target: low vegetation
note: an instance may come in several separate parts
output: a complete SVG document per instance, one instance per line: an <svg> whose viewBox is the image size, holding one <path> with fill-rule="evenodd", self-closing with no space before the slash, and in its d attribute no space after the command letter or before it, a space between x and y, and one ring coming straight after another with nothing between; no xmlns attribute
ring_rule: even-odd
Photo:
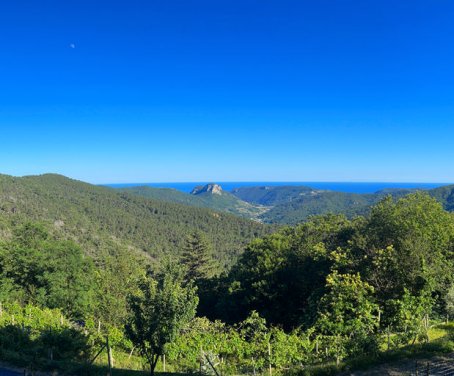
<svg viewBox="0 0 454 376"><path fill-rule="evenodd" d="M120 247L95 257L85 250L87 243L77 238L66 239L48 222L25 221L26 209L17 203L21 220L12 220L16 213L1 216L0 229L0 357L4 360L27 368L58 369L74 373L105 374L107 365L105 346L111 350L110 364L116 369L133 369L187 373L192 372L234 374L273 372L307 374L333 374L342 370L407 357L454 351L453 326L445 323L453 316L454 217L434 199L423 193L415 193L395 201L390 197L383 198L366 216L349 219L341 215L316 216L295 227L285 227L274 233L252 240L230 269L223 268L216 256L220 251L210 237L198 228L192 229L173 245L176 249L166 255L159 253L159 263L152 262L142 254ZM123 195L96 188L95 195L99 200L103 192L117 204ZM128 201L147 204L145 200L126 197ZM102 225L89 224L87 229Z"/></svg>

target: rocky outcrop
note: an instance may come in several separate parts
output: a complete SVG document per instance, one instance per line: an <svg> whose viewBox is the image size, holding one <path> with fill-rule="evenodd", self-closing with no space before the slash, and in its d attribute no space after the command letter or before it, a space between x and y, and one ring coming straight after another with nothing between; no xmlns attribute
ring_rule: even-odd
<svg viewBox="0 0 454 376"><path fill-rule="evenodd" d="M208 193L221 195L223 190L221 186L217 184L213 183L211 183L204 186L198 186L194 188L191 192L192 195L197 195L203 193Z"/></svg>

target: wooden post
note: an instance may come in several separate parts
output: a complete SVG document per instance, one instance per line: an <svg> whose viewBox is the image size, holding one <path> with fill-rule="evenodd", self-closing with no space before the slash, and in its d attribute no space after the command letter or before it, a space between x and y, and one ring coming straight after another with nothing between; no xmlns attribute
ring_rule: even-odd
<svg viewBox="0 0 454 376"><path fill-rule="evenodd" d="M162 357L163 369L164 374L166 371L166 357L164 353Z"/></svg>
<svg viewBox="0 0 454 376"><path fill-rule="evenodd" d="M387 331L387 349L389 352L390 348L390 327L388 324Z"/></svg>
<svg viewBox="0 0 454 376"><path fill-rule="evenodd" d="M202 367L203 355L203 351L201 346L200 349L200 357L199 370L200 376L202 375Z"/></svg>
<svg viewBox="0 0 454 376"><path fill-rule="evenodd" d="M216 376L220 376L216 369L214 365L211 361L208 355L206 354L205 353L205 358L212 369Z"/></svg>
<svg viewBox="0 0 454 376"><path fill-rule="evenodd" d="M106 344L108 359L108 366L109 370L108 375L111 376L112 376L112 364L111 353L111 349L109 343L109 339L107 335L106 340Z"/></svg>
<svg viewBox="0 0 454 376"><path fill-rule="evenodd" d="M132 356L135 349L134 345L128 357L128 360L131 359Z"/></svg>
<svg viewBox="0 0 454 376"><path fill-rule="evenodd" d="M2 303L0 301L0 317L2 317L3 313Z"/></svg>
<svg viewBox="0 0 454 376"><path fill-rule="evenodd" d="M272 372L271 355L271 346L269 342L268 343L268 348L269 364L269 375L272 376Z"/></svg>

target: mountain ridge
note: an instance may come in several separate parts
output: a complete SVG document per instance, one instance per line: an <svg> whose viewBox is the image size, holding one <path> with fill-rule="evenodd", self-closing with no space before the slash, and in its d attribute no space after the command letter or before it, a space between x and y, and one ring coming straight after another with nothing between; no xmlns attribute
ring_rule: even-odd
<svg viewBox="0 0 454 376"><path fill-rule="evenodd" d="M216 205L212 198L202 203L195 198L215 196L209 192L210 186L218 184L212 183L206 186L194 188L195 196L174 190L172 194L164 189L159 194L156 188L141 188L149 191L145 196L166 200L166 199L175 200L177 196L191 202L187 204L196 206L200 205L216 210L223 211L271 224L292 225L307 220L310 216L331 213L344 214L348 217L367 214L369 208L388 195L396 199L416 191L424 191L442 203L446 210L454 211L454 184L431 189L409 188L383 188L373 193L354 193L315 189L309 186L295 186L291 185L277 186L251 186L235 188L230 192L222 191L219 195L225 197L229 195L235 196L238 200L225 201L223 205ZM256 209L239 211L231 208L237 205L244 206L248 204ZM125 189L134 195L134 188ZM164 192L172 197L165 198Z"/></svg>

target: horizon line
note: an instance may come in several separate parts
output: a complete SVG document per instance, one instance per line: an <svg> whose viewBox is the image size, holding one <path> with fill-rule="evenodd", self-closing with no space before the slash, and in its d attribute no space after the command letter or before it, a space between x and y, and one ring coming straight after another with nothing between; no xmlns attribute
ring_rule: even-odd
<svg viewBox="0 0 454 376"><path fill-rule="evenodd" d="M181 184L200 183L211 184L234 183L307 183L325 183L348 184L354 183L355 184L448 184L454 184L454 182L426 181L374 181L359 181L355 180L347 181L341 180L339 181L331 180L259 180L193 180L189 181L163 181L125 182L94 183L92 184L101 185L133 184Z"/></svg>

